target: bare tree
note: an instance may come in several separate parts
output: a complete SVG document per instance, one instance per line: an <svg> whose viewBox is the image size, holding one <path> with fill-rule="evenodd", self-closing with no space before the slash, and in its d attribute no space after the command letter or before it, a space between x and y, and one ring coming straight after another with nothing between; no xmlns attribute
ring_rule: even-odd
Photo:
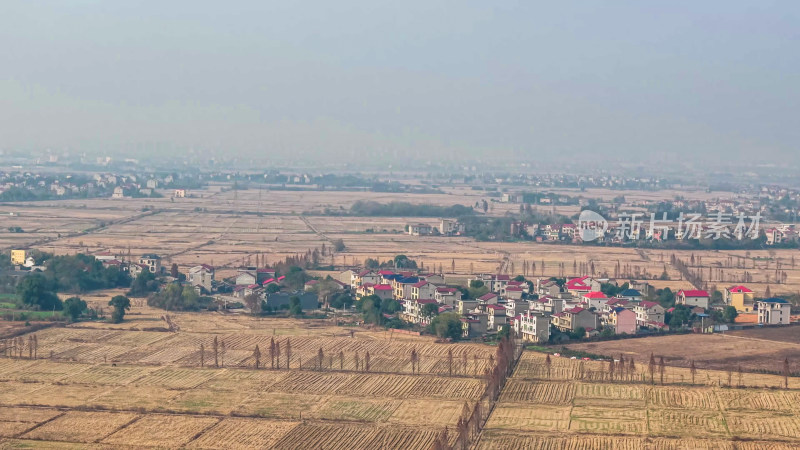
<svg viewBox="0 0 800 450"><path fill-rule="evenodd" d="M258 345L256 345L253 354L255 369L259 369L260 364L260 360L261 354Z"/></svg>
<svg viewBox="0 0 800 450"><path fill-rule="evenodd" d="M205 367L204 366L204 354L205 352L204 345L205 344L201 343L200 348L200 360L201 368Z"/></svg>
<svg viewBox="0 0 800 450"><path fill-rule="evenodd" d="M692 383L694 386L695 382L695 378L697 373L696 365L694 360L692 360L690 364L690 372L692 379Z"/></svg>
<svg viewBox="0 0 800 450"><path fill-rule="evenodd" d="M276 366L278 368L280 368L280 357L281 353L280 348L280 343L276 341L275 346Z"/></svg>
<svg viewBox="0 0 800 450"><path fill-rule="evenodd" d="M449 376L452 377L452 372L453 366L452 368L453 362L453 358L452 349L449 349L448 352L448 360Z"/></svg>
<svg viewBox="0 0 800 450"><path fill-rule="evenodd" d="M291 359L291 344L289 339L287 338L286 344L286 348L287 370L290 369Z"/></svg>
<svg viewBox="0 0 800 450"><path fill-rule="evenodd" d="M224 340L220 342L220 361L221 367L224 367L224 358L226 351L226 345L224 341Z"/></svg>
<svg viewBox="0 0 800 450"><path fill-rule="evenodd" d="M271 338L270 345L270 353L271 365L271 369L275 369L275 348L276 346L274 338Z"/></svg>
<svg viewBox="0 0 800 450"><path fill-rule="evenodd" d="M547 353L545 362L547 374L547 378L550 379L551 375L551 366L552 362L549 353L548 355Z"/></svg>
<svg viewBox="0 0 800 450"><path fill-rule="evenodd" d="M370 355L368 351L367 351L365 355L365 371L368 372L370 371Z"/></svg>
<svg viewBox="0 0 800 450"><path fill-rule="evenodd" d="M321 371L323 368L323 364L324 354L322 348L320 347L318 351L318 369Z"/></svg>
<svg viewBox="0 0 800 450"><path fill-rule="evenodd" d="M344 355L343 351L340 351L339 356L340 366L340 370L343 370L344 366Z"/></svg>
<svg viewBox="0 0 800 450"><path fill-rule="evenodd" d="M650 362L649 360L648 369L651 379L651 384L654 384L655 364L656 366L655 359L653 353L651 353Z"/></svg>
<svg viewBox="0 0 800 450"><path fill-rule="evenodd" d="M663 356L661 356L659 360L659 366L660 382L663 386L664 383L665 365L665 364Z"/></svg>
<svg viewBox="0 0 800 450"><path fill-rule="evenodd" d="M215 367L219 367L219 363L218 352L219 348L218 344L218 340L216 336L215 336L213 340L212 349L213 349L214 359L214 363Z"/></svg>
<svg viewBox="0 0 800 450"><path fill-rule="evenodd" d="M738 387L742 387L743 385L743 371L741 365L738 365L737 367L738 383Z"/></svg>
<svg viewBox="0 0 800 450"><path fill-rule="evenodd" d="M788 389L789 378L790 374L790 367L788 357L784 360L783 366L784 384L785 389Z"/></svg>

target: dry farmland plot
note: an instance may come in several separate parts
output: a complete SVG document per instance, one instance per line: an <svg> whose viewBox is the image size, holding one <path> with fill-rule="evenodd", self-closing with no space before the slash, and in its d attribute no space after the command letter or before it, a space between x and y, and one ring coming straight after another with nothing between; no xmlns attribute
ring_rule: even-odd
<svg viewBox="0 0 800 450"><path fill-rule="evenodd" d="M96 412L84 411L69 411L63 415L36 428L20 437L28 439L65 441L74 442L93 442L101 439L114 432L119 428L139 417L137 414L129 413Z"/></svg>
<svg viewBox="0 0 800 450"><path fill-rule="evenodd" d="M284 436L297 426L300 422L278 421L260 419L226 418L188 445L191 448L218 449L270 448Z"/></svg>
<svg viewBox="0 0 800 450"><path fill-rule="evenodd" d="M4 407L0 408L0 437L14 437L24 432L61 414L62 411L51 409L47 409L24 407Z"/></svg>
<svg viewBox="0 0 800 450"><path fill-rule="evenodd" d="M105 438L102 442L106 444L123 445L133 443L144 446L173 447L178 447L186 444L202 432L217 424L220 420L219 418L191 416L150 414L143 417Z"/></svg>
<svg viewBox="0 0 800 450"><path fill-rule="evenodd" d="M752 369L758 370L769 369L779 373L782 369L783 360L788 357L790 361L800 361L800 344L791 342L775 341L748 337L746 332L742 331L735 335L723 334L683 335L673 335L624 340L571 344L568 348L603 355L624 355L626 359L635 358L640 371L652 352L658 357L663 356L667 365L688 368L691 360L695 360L698 368L725 370L736 370L740 364L745 370ZM745 384L750 385L756 383L747 380L754 378L749 374L745 374ZM800 329L790 328L796 332Z"/></svg>
<svg viewBox="0 0 800 450"><path fill-rule="evenodd" d="M778 441L774 448L791 448L800 445L800 420L795 407L800 398L800 386L793 382L788 390L750 388L738 389L719 385L719 371L699 370L696 378L708 381L691 386L687 374L671 374L665 378L666 385L660 385L657 374L655 385L636 377L637 381L581 381L579 366L598 368L608 363L552 357L552 368L574 376L555 381L542 377L539 367L545 355L525 352L512 377L508 380L498 403L490 415L477 447L491 449L497 448L596 449L611 448L656 449L701 448L769 448L764 441L748 447L733 446L734 439ZM558 432L550 436L541 432ZM780 378L775 376L759 375L765 377Z"/></svg>

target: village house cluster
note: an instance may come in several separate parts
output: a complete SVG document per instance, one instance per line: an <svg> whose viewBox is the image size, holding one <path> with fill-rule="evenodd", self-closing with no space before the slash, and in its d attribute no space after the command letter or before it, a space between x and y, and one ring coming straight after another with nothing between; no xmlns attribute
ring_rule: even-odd
<svg viewBox="0 0 800 450"><path fill-rule="evenodd" d="M647 294L654 288L646 283L632 283L630 288L622 290L612 297L601 292L601 285L610 281L586 276L568 279L563 285L551 279L538 279L531 282L512 279L509 275L484 274L474 275L467 284L485 286L489 292L475 299L464 298L460 286L449 285L444 276L434 273L421 274L409 271L379 270L364 269L342 271L336 279L351 289L357 300L371 295L398 301L402 306L401 319L424 326L430 323L437 314L456 311L461 317L463 338L473 338L496 332L507 326L516 335L529 342L547 342L553 330L571 334L582 328L588 337L596 335L602 330L610 330L615 334L636 334L669 330L664 317L675 309L666 309L656 302L646 300ZM790 320L790 304L784 300L773 298L756 301L753 292L745 286L734 286L725 290L724 303L712 304L709 292L693 289L683 289L675 293L675 304L687 306L698 318L709 317L709 310L733 306L741 314L743 324L788 324Z"/></svg>

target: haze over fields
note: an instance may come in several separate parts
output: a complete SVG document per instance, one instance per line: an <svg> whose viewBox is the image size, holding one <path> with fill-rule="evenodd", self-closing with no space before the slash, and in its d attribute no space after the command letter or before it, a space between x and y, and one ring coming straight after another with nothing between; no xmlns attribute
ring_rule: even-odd
<svg viewBox="0 0 800 450"><path fill-rule="evenodd" d="M685 160L796 160L798 87L798 3L786 1L727 1L663 3L590 1L571 5L551 2L297 2L83 2L6 2L0 15L0 67L0 150L49 149L136 157L194 150L203 154L291 156L327 160L364 155L391 160L407 156L439 159L478 157L549 159L565 154L601 158L665 158L671 154Z"/></svg>

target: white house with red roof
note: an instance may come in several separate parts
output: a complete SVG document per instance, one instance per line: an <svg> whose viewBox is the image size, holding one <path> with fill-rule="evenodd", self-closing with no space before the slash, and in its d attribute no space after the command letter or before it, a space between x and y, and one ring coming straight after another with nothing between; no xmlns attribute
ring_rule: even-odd
<svg viewBox="0 0 800 450"><path fill-rule="evenodd" d="M634 312L636 313L637 325L652 328L651 324L664 323L665 317L665 310L659 303L648 301L641 301L634 308Z"/></svg>
<svg viewBox="0 0 800 450"><path fill-rule="evenodd" d="M565 290L569 292L576 297L580 297L585 294L594 291L601 291L601 284L599 281L595 280L588 276L581 276L583 277L574 278L567 281L564 286Z"/></svg>
<svg viewBox="0 0 800 450"><path fill-rule="evenodd" d="M537 279L535 283L535 292L540 296L555 296L561 293L561 287L555 281L548 279Z"/></svg>
<svg viewBox="0 0 800 450"><path fill-rule="evenodd" d="M521 288L523 292L528 293L530 292L529 286L527 282L523 281L510 280L507 284L507 289L510 287L517 287Z"/></svg>
<svg viewBox="0 0 800 450"><path fill-rule="evenodd" d="M468 280L468 286L472 284L473 281L480 281L488 288L490 292L494 292L499 294L503 294L507 285L510 280L510 276L501 274L480 274Z"/></svg>
<svg viewBox="0 0 800 450"><path fill-rule="evenodd" d="M616 297L608 300L603 307L602 312L606 314L610 313L611 309L619 307L633 308L633 304L630 300L622 298L616 298Z"/></svg>
<svg viewBox="0 0 800 450"><path fill-rule="evenodd" d="M490 293L485 294L477 299L479 304L480 305L497 304L499 299L498 295L490 292Z"/></svg>
<svg viewBox="0 0 800 450"><path fill-rule="evenodd" d="M595 308L593 309L599 312L602 312L605 305L610 299L602 292L598 291L593 291L583 294L581 297L581 303L588 309Z"/></svg>
<svg viewBox="0 0 800 450"><path fill-rule="evenodd" d="M435 285L424 280L421 280L411 286L411 299L426 298L435 298L436 290L437 289Z"/></svg>
<svg viewBox="0 0 800 450"><path fill-rule="evenodd" d="M565 299L557 297L545 296L538 299L530 301L530 311L546 314L557 314L570 307Z"/></svg>
<svg viewBox="0 0 800 450"><path fill-rule="evenodd" d="M505 290L505 298L512 300L520 300L523 295L523 288L519 286L507 286Z"/></svg>
<svg viewBox="0 0 800 450"><path fill-rule="evenodd" d="M681 289L676 294L676 304L682 304L688 306L698 306L708 310L710 303L710 297L707 291L703 290L685 290Z"/></svg>
<svg viewBox="0 0 800 450"><path fill-rule="evenodd" d="M353 280L351 285L355 288L364 284L365 283L379 284L381 280L381 276L377 273L373 271L365 269L358 272L354 274Z"/></svg>
<svg viewBox="0 0 800 450"><path fill-rule="evenodd" d="M364 296L375 295L379 297L383 300L392 299L393 297L394 290L392 286L387 284L378 284L366 283L357 289L357 300Z"/></svg>
<svg viewBox="0 0 800 450"><path fill-rule="evenodd" d="M486 306L486 310L488 317L488 330L498 330L498 327L506 325L508 317L506 313L506 308L500 305L490 304Z"/></svg>

